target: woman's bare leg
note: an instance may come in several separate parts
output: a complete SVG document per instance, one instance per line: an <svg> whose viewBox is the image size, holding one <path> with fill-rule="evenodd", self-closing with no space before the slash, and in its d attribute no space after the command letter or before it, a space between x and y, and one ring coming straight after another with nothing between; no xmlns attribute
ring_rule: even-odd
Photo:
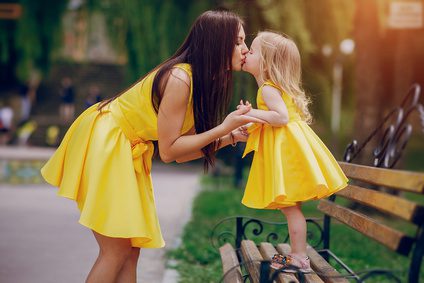
<svg viewBox="0 0 424 283"><path fill-rule="evenodd" d="M127 259L130 257L132 250L131 241L128 239L118 238L114 238L105 236L93 231L93 233L99 245L99 253L98 257L89 274L86 280L86 283L114 283L117 278L119 273Z"/></svg>
<svg viewBox="0 0 424 283"><path fill-rule="evenodd" d="M131 254L127 259L120 271L117 278L116 283L136 283L137 281L137 265L140 252L140 248L137 248L133 247L131 253Z"/></svg>
<svg viewBox="0 0 424 283"><path fill-rule="evenodd" d="M282 213L286 216L287 219L290 238L291 249L291 253L298 254L306 257L306 236L307 230L306 221L301 209L300 204L295 206L289 207L281 209Z"/></svg>

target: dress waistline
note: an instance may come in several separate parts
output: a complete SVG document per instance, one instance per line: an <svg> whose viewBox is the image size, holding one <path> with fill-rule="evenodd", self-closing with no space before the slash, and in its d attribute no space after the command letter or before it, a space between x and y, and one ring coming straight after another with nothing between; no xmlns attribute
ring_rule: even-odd
<svg viewBox="0 0 424 283"><path fill-rule="evenodd" d="M130 141L133 161L135 171L140 174L144 171L147 175L150 174L154 150L154 146L151 140L144 140L144 139L136 135L136 132L126 118L119 105L114 101L108 105L107 109L111 112L112 116L126 137Z"/></svg>

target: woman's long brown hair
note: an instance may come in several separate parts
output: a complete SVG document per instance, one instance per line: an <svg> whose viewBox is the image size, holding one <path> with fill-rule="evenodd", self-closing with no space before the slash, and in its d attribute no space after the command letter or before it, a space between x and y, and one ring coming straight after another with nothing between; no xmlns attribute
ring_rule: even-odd
<svg viewBox="0 0 424 283"><path fill-rule="evenodd" d="M227 111L231 98L232 74L232 55L237 41L237 37L242 21L237 15L231 12L223 10L218 10L214 11L207 11L200 15L193 24L188 35L176 53L152 71L158 70L153 81L152 94L152 104L157 113L172 66L181 62L190 64L192 69L193 90L193 110L195 127L196 133L201 133L209 130L221 123ZM213 142L201 149L205 159L204 165L206 172L210 164L213 167L215 160L215 154L216 142ZM120 94L110 99L103 102L98 108L100 109L120 95Z"/></svg>

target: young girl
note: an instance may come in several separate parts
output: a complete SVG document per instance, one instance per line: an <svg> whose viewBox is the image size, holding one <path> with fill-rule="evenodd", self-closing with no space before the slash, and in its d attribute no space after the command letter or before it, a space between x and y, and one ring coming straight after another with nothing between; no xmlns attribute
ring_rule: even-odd
<svg viewBox="0 0 424 283"><path fill-rule="evenodd" d="M262 209L280 209L287 219L292 253L286 256L275 255L272 260L272 267L276 269L289 266L295 266L305 272L310 271L309 259L306 254L306 222L301 210L301 202L324 198L344 188L347 184L347 179L335 159L323 143L307 124L312 119L307 107L309 101L301 87L301 63L299 51L293 41L282 35L270 32L260 32L252 43L250 51L247 55L243 70L252 74L255 78L259 87L257 98L258 109L251 110L246 114L267 122L263 124L255 124L249 128L249 136L243 157L251 151L255 152L249 176L242 203L248 207Z"/></svg>

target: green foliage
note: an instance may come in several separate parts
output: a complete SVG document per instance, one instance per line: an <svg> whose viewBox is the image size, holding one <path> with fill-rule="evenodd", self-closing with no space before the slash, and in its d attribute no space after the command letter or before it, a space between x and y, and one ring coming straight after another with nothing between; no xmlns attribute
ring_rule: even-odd
<svg viewBox="0 0 424 283"><path fill-rule="evenodd" d="M22 0L20 2L23 11L22 16L16 23L16 30L14 30L14 41L10 43L17 53L17 59L16 68L17 76L20 80L24 81L28 79L31 71L38 69L44 73L48 71L55 53L61 46L62 42L61 37L61 19L66 7L68 1L61 0L55 1L42 0L38 1ZM1 34L5 31L0 31Z"/></svg>
<svg viewBox="0 0 424 283"><path fill-rule="evenodd" d="M141 1L121 1L115 0L103 1L92 0L88 2L90 11L101 11L106 17L108 25L109 35L112 43L118 52L122 52L127 55L128 63L128 80L133 81L148 72L175 52L184 39L194 18L204 11L212 7L209 1L175 1L168 0L164 1L145 0Z"/></svg>
<svg viewBox="0 0 424 283"><path fill-rule="evenodd" d="M416 132L412 134L410 139L407 144L403 154L403 163L401 163L399 167L414 171L419 171L424 172L424 156L423 137L423 133L420 131L418 123L415 128Z"/></svg>
<svg viewBox="0 0 424 283"><path fill-rule="evenodd" d="M212 8L212 1L178 1L130 0L126 1L110 0L103 1L97 0L86 0L77 12L88 20L94 13L100 12L105 15L110 38L113 45L119 54L127 54L129 80L133 81L153 68L176 51L184 39L193 20L203 11ZM14 65L18 78L23 81L27 80L31 71L35 69L47 73L58 50L63 46L61 21L69 1L65 0L52 1L42 0L38 1L20 0L23 10L22 16L17 22L0 20L0 59L2 63ZM13 62L13 56L10 50L16 53L17 62Z"/></svg>

